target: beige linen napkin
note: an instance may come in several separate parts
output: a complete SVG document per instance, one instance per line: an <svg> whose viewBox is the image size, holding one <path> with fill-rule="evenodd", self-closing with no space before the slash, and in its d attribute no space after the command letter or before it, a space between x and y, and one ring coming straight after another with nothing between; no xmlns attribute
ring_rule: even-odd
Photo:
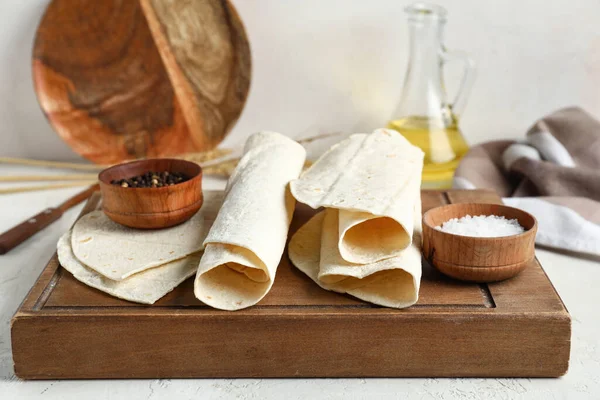
<svg viewBox="0 0 600 400"><path fill-rule="evenodd" d="M455 174L454 187L466 189L484 188L494 190L502 196L505 204L526 210L537 218L539 226L536 240L538 244L570 251L600 256L600 122L581 109L574 107L560 110L536 122L527 133L524 142L504 141L489 142L473 147L462 160Z"/></svg>

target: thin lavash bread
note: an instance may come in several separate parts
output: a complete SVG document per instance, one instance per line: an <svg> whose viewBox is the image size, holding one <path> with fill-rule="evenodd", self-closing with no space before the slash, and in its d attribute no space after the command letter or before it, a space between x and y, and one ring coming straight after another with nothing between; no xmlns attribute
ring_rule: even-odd
<svg viewBox="0 0 600 400"><path fill-rule="evenodd" d="M194 286L195 296L204 303L218 309L235 310L246 308L259 302L269 291L273 284L277 268L284 250L288 232L295 205L295 201L288 188L289 182L299 176L307 154L300 144L278 133L272 132L261 132L251 136L246 143L243 156L228 182L224 203L205 241L205 250L199 265Z"/></svg>
<svg viewBox="0 0 600 400"><path fill-rule="evenodd" d="M399 255L401 251L411 246L414 227L413 205L420 196L420 187L424 153L417 147L412 145L398 132L386 129L379 129L370 134L356 134L332 147L298 179L291 182L291 192L298 201L316 209L322 207L338 209L338 246L341 257L349 263L368 264Z"/></svg>
<svg viewBox="0 0 600 400"><path fill-rule="evenodd" d="M83 216L77 221L72 230L71 241L74 256L89 268L114 281L120 281L126 279L134 274L180 259L203 249L203 242L207 235L213 220L223 201L223 194L219 192L205 192L203 205L199 211L187 221L177 226L158 230L142 230L129 228L112 221L101 211L93 211Z"/></svg>
<svg viewBox="0 0 600 400"><path fill-rule="evenodd" d="M351 264L342 259L337 247L338 223L338 210L330 209L320 212L313 217L294 234L288 246L288 254L292 263L324 289L341 293L346 293L362 300L386 307L397 308L409 307L417 302L420 286L421 272L421 244L420 217L418 221L416 215L420 216L420 198L419 205L415 205L415 226L412 243L398 255L369 264Z"/></svg>
<svg viewBox="0 0 600 400"><path fill-rule="evenodd" d="M171 262L133 275L124 280L116 281L109 279L86 266L78 260L72 250L71 243L71 231L67 231L60 239L57 246L57 253L61 266L71 273L76 279L85 284L115 297L142 304L152 304L172 290L195 273L201 254L196 253Z"/></svg>

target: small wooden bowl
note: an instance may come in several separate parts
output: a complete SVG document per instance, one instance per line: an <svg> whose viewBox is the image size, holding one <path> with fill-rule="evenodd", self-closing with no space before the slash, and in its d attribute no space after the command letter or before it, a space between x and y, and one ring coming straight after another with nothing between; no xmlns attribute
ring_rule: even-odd
<svg viewBox="0 0 600 400"><path fill-rule="evenodd" d="M464 203L437 207L426 212L423 217L423 249L424 257L434 266L443 273L456 279L475 282L492 282L507 279L515 276L527 267L534 257L534 245L537 228L537 221L532 215L519 209L497 204ZM434 228L453 218L460 218L467 215L490 215L503 216L508 219L517 219L521 226L525 227L525 232L517 235L502 237L475 237L456 235L440 231Z"/></svg>
<svg viewBox="0 0 600 400"><path fill-rule="evenodd" d="M174 159L148 159L116 165L102 171L99 175L99 183L102 195L102 205L104 213L115 222L132 228L149 229L165 228L179 224L191 218L200 208L203 202L202 185L202 168L197 164L189 161ZM183 183L157 188L139 188L123 187L111 184L111 181L138 176L149 171L160 172L165 171L182 173L191 178Z"/></svg>

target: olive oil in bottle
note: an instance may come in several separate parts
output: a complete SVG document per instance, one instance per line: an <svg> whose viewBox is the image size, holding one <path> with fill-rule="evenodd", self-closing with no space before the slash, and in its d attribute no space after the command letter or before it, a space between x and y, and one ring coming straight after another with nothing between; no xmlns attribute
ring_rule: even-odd
<svg viewBox="0 0 600 400"><path fill-rule="evenodd" d="M474 63L465 53L448 51L443 44L443 30L447 17L447 11L439 6L420 2L406 7L409 36L410 51L401 98L392 120L388 124L388 128L397 130L413 144L421 148L425 154L422 182L422 188L450 188L454 172L460 160L467 151L468 146L458 127L458 118L465 106L468 95L473 82ZM443 67L450 62L458 62L464 65L464 74L456 94L452 101L446 92L443 76Z"/></svg>
<svg viewBox="0 0 600 400"><path fill-rule="evenodd" d="M451 187L453 175L461 158L468 150L468 146L458 128L457 121L453 118L450 124L444 124L440 121L425 117L413 116L391 121L387 127L398 131L410 142L423 150L425 154L422 178L422 188L438 189Z"/></svg>

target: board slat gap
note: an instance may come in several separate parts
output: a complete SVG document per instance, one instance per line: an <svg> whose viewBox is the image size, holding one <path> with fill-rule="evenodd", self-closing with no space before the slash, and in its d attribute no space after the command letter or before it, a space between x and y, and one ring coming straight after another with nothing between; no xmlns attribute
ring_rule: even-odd
<svg viewBox="0 0 600 400"><path fill-rule="evenodd" d="M43 310L44 306L50 297L61 276L63 272L63 268L57 268L54 274L50 280L40 296L35 303L32 310L38 311ZM55 261L58 263L58 260Z"/></svg>
<svg viewBox="0 0 600 400"><path fill-rule="evenodd" d="M486 308L496 308L496 305L492 295L487 284L483 283L479 283L478 285L481 292L484 300L484 304Z"/></svg>

